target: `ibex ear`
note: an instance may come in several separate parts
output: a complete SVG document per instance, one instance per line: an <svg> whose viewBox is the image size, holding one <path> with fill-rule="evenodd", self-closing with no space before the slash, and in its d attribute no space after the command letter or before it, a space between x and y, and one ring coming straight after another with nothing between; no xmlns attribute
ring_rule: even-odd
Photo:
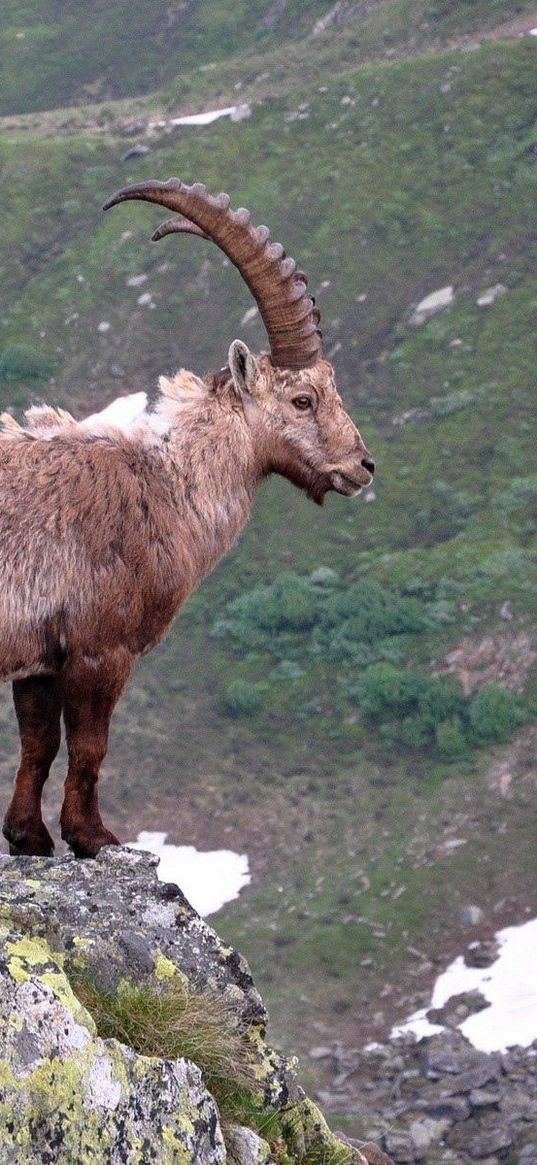
<svg viewBox="0 0 537 1165"><path fill-rule="evenodd" d="M257 360L245 343L237 339L230 345L228 356L228 363L232 376L235 390L239 396L252 392L258 372Z"/></svg>

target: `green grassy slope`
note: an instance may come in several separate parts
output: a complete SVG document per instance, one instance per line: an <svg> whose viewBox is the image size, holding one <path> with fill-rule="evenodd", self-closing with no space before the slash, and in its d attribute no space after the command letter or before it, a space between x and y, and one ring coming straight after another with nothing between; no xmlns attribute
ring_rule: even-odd
<svg viewBox="0 0 537 1165"><path fill-rule="evenodd" d="M127 204L103 216L99 208L107 195L125 182L175 173L230 192L234 205L246 204L305 266L320 304L328 354L333 355L343 393L379 464L374 500L331 499L320 511L284 482L274 480L261 491L251 526L238 547L188 604L167 641L142 664L119 712L103 785L105 804L121 833L167 825L176 841L234 845L253 854L257 884L224 914L220 928L240 942L279 1018L280 1036L297 1048L380 1026L427 982L410 976L408 948L449 953L465 940L457 914L468 897L488 908L503 900L495 918L515 917L531 899L533 846L530 815L531 736L494 753L469 741L453 754L434 737L394 742L389 718L371 726L360 713L364 672L380 659L403 671L428 676L463 637L513 653L524 693L507 737L534 704L535 479L531 477L537 295L535 252L537 43L530 38L366 64L339 77L332 70L336 40L319 45L316 83L284 83L255 107L250 120L152 138L149 156L122 164L125 141L109 133L47 138L10 130L0 144L0 180L9 195L1 229L0 404L21 405L39 397L91 411L120 393L144 388L181 363L200 371L224 363L229 342L238 334L254 347L264 341L257 322L240 323L251 302L237 275L208 244L187 239L148 244L159 211ZM284 626L277 645L212 634L216 621L230 618L229 601L287 571L306 575L323 565L339 572L338 594L365 580L418 605L424 625L368 640L362 658L348 653L340 619L328 651L313 651L319 627ZM453 284L454 304L419 327L409 325L412 309L425 294ZM6 697L0 708L6 790L10 779L14 740ZM249 714L230 716L229 684L256 696ZM459 27L474 27L485 6L460 4ZM515 775L511 800L505 799L494 775L503 764ZM509 18L523 5L487 5L487 22ZM487 287L506 288L488 307L476 303ZM453 22L452 6L435 4L435 21ZM139 289L128 286L130 276L149 276ZM155 309L137 300L149 290ZM514 619L499 617L507 599ZM60 798L57 778L48 805ZM454 834L468 844L450 849Z"/></svg>
<svg viewBox="0 0 537 1165"><path fill-rule="evenodd" d="M73 0L59 4L56 0L7 0L3 7L3 29L0 42L2 53L2 114L57 107L97 97L111 98L148 92L180 71L247 52L256 47L271 47L308 29L331 8L329 0L317 0L305 6L294 0L274 23L270 18L271 5L264 0L240 0L232 5L205 0L187 0L186 4L155 0L149 5L140 0L108 0L86 7Z"/></svg>
<svg viewBox="0 0 537 1165"><path fill-rule="evenodd" d="M415 51L429 44L498 25L533 9L531 0L464 0L454 6L449 0L375 0L364 5L347 0L336 6L332 0L285 0L271 4L269 0L238 0L233 4L211 0L153 1L150 5L140 0L103 0L90 6L82 6L74 0L4 0L0 36L0 116L148 93L163 86L168 97L190 98L200 86L207 93L218 94L221 81L233 79L243 85L252 77L269 74L272 82L315 75L320 41L328 62L338 71L378 54ZM214 73L205 85L203 74Z"/></svg>

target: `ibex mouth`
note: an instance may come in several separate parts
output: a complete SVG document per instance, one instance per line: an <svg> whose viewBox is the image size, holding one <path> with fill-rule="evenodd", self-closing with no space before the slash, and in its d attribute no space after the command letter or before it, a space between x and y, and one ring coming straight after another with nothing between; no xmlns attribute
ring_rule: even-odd
<svg viewBox="0 0 537 1165"><path fill-rule="evenodd" d="M369 485L372 480L372 474L367 474L368 480L364 480L360 481L351 475L339 470L333 471L330 475L332 488L338 493L348 497L352 497L357 495L365 485Z"/></svg>

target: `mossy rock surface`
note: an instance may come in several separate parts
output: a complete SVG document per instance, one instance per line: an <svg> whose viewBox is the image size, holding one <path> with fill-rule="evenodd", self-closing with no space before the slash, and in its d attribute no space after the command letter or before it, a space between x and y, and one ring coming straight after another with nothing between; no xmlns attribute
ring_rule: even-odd
<svg viewBox="0 0 537 1165"><path fill-rule="evenodd" d="M24 936L7 922L0 939L0 1012L3 1036L0 1060L0 1117L2 1128L1 1165L41 1165L53 1161L59 1165L100 1163L112 1165L144 1165L152 1161L168 1165L192 1163L215 1165L227 1159L215 1101L208 1093L199 1067L185 1060L169 1060L139 1056L132 1049L114 1040L101 1040L95 1033L95 1024L74 995L60 958L54 956L46 940Z"/></svg>
<svg viewBox="0 0 537 1165"><path fill-rule="evenodd" d="M221 943L216 933L199 918L177 887L157 882L154 858L144 853L108 848L94 862L63 858L4 858L1 863L0 908L0 1119L3 1128L0 1165L91 1165L218 1165L226 1160L244 1165L266 1165L276 1159L270 1145L252 1128L225 1125L200 1066L188 1059L141 1054L125 1042L99 1035L99 1018L83 1005L82 982L90 980L102 997L136 987L163 993L176 979L217 1006L224 1000L244 1041L251 1076L250 1109L274 1115L286 1162L309 1162L309 1149L327 1161L340 1161L333 1148L345 1151L314 1109L313 1134L309 1134L311 1104L297 1085L294 1066L264 1043L266 1014L243 957Z"/></svg>

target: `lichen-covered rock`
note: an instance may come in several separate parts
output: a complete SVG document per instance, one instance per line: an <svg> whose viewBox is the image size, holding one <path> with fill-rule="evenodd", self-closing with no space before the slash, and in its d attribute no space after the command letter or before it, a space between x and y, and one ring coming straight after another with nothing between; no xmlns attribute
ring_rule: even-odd
<svg viewBox="0 0 537 1165"><path fill-rule="evenodd" d="M226 1129L226 1142L229 1165L273 1165L274 1159L270 1147L265 1140L252 1130L244 1126L232 1125Z"/></svg>
<svg viewBox="0 0 537 1165"><path fill-rule="evenodd" d="M199 917L176 885L159 882L156 875L157 858L144 852L106 846L94 861L80 861L69 855L61 859L20 857L1 860L0 897L0 921L14 919L19 933L44 938L62 962L68 977L70 973L86 966L99 987L113 991L123 980L157 986L172 975L184 975L192 985L219 992L233 1005L251 1043L253 1068L269 1103L284 1104L296 1094L294 1066L265 1045L266 1012L245 960L236 950L223 944L212 928Z"/></svg>
<svg viewBox="0 0 537 1165"><path fill-rule="evenodd" d="M320 1113L297 1085L294 1065L265 1044L266 1014L245 960L200 919L176 886L158 882L152 855L107 847L95 861L25 857L0 859L0 1165L191 1165L267 1165L276 1160L271 1147L253 1129L226 1124L224 1137L220 1114L198 1067L188 1060L141 1056L130 1045L99 1037L94 1019L76 996L82 971L102 992L122 993L128 984L162 992L173 978L227 1000L246 1053L255 1104L275 1112L284 1161L305 1164L314 1158L339 1165L367 1164L359 1151L346 1146L331 1133Z"/></svg>
<svg viewBox="0 0 537 1165"><path fill-rule="evenodd" d="M133 1050L113 1040L98 1039L93 1020L74 996L64 971L43 938L22 937L5 924L0 935L0 1027L3 1034L0 1062L0 1165L89 1165L97 1162L109 1165L188 1165L218 1165L227 1158L215 1103L208 1093L198 1068L184 1059L174 1061L138 1056Z"/></svg>

